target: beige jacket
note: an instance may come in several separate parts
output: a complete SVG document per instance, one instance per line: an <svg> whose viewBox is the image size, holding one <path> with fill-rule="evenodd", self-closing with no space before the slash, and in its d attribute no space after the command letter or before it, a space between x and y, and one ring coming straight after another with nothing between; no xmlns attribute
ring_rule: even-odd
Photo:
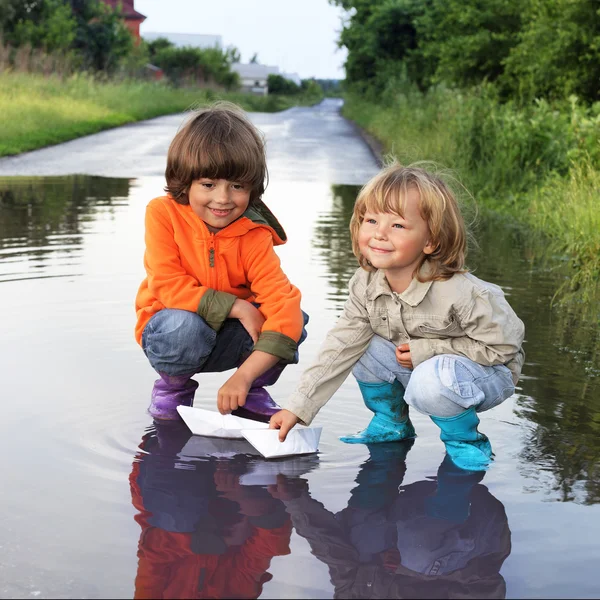
<svg viewBox="0 0 600 600"><path fill-rule="evenodd" d="M376 334L398 345L408 343L414 367L434 356L444 354L462 355L483 366L506 365L510 370L516 385L525 359L522 344L524 337L524 325L507 302L500 287L482 280L469 273L455 275L447 280L422 283L415 278L402 294L392 292L382 271L368 272L359 268L349 283L349 297L337 322L327 335L316 360L303 374L297 388L284 407L309 424L323 405L329 400L345 380L356 363L367 349L372 338Z"/></svg>

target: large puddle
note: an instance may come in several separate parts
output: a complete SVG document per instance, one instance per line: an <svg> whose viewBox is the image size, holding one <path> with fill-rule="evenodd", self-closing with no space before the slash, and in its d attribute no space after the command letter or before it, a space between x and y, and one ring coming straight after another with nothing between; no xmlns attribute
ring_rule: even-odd
<svg viewBox="0 0 600 600"><path fill-rule="evenodd" d="M413 420L419 436L413 444L345 445L337 437L361 429L369 417L351 377L314 422L324 426L319 455L271 462L259 459L247 444L192 437L185 426L155 427L145 412L155 375L133 338L135 292L143 276L143 217L146 203L161 192L162 178L120 180L78 176L61 178L0 178L0 358L2 382L0 530L0 598L216 598L597 597L600 548L600 388L597 315L585 307L570 310L550 308L551 297L565 279L561 262L537 258L547 254L519 230L491 217L483 217L478 235L481 247L470 262L477 275L503 286L527 327L525 372L515 396L482 417L481 429L491 437L497 459L485 477L461 477L446 463L436 427L425 417L415 414ZM264 198L286 228L290 242L279 251L287 275L303 291L303 307L311 318L299 365L288 368L273 390L281 402L292 390L303 365L309 364L342 304L347 280L355 269L346 229L357 188L316 183L272 181ZM216 391L228 374L202 376L196 406L214 409Z"/></svg>

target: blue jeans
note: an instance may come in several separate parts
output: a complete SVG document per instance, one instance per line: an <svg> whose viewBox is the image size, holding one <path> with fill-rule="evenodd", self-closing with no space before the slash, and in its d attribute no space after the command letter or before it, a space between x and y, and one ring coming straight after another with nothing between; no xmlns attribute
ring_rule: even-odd
<svg viewBox="0 0 600 600"><path fill-rule="evenodd" d="M491 366L483 366L462 356L446 354L435 356L425 361L412 370L401 366L396 360L394 344L379 336L375 336L364 354L352 370L357 380L368 383L392 382L396 379L404 386L406 403L422 413L439 417L449 417L457 415L472 407L478 412L486 411L501 403L514 393L515 389L510 370L505 365Z"/></svg>
<svg viewBox="0 0 600 600"><path fill-rule="evenodd" d="M209 327L205 320L197 314L189 311L177 309L163 309L151 317L142 334L142 348L154 370L171 376L188 375L200 372L220 372L236 368L250 355L254 345L252 339L238 319L226 319L218 333ZM304 327L299 344L307 337ZM299 362L297 350L291 364ZM303 312L304 324L308 323L308 315Z"/></svg>

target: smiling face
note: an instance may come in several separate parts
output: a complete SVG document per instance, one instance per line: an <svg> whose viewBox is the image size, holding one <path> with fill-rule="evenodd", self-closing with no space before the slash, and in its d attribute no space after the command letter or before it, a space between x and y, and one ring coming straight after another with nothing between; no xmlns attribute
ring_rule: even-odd
<svg viewBox="0 0 600 600"><path fill-rule="evenodd" d="M247 209L250 199L251 190L249 185L222 179L201 178L192 182L188 194L189 203L194 213L203 220L211 233L216 233L240 217Z"/></svg>
<svg viewBox="0 0 600 600"><path fill-rule="evenodd" d="M434 250L434 246L429 242L430 234L427 223L422 217L419 211L419 192L414 188L408 188L404 204L403 216L388 212L382 213L366 212L358 231L358 245L361 253L374 268L383 270L393 290L395 281L399 284L395 287L401 287L411 281L413 272L420 264L426 255L431 254Z"/></svg>

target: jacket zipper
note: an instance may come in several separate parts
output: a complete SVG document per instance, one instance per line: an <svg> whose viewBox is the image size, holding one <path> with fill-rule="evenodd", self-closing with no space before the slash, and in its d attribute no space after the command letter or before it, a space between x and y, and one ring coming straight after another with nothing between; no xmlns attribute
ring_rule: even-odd
<svg viewBox="0 0 600 600"><path fill-rule="evenodd" d="M216 267L215 266L215 255L214 240L214 236L212 233L211 235L209 253L209 266L212 268Z"/></svg>

